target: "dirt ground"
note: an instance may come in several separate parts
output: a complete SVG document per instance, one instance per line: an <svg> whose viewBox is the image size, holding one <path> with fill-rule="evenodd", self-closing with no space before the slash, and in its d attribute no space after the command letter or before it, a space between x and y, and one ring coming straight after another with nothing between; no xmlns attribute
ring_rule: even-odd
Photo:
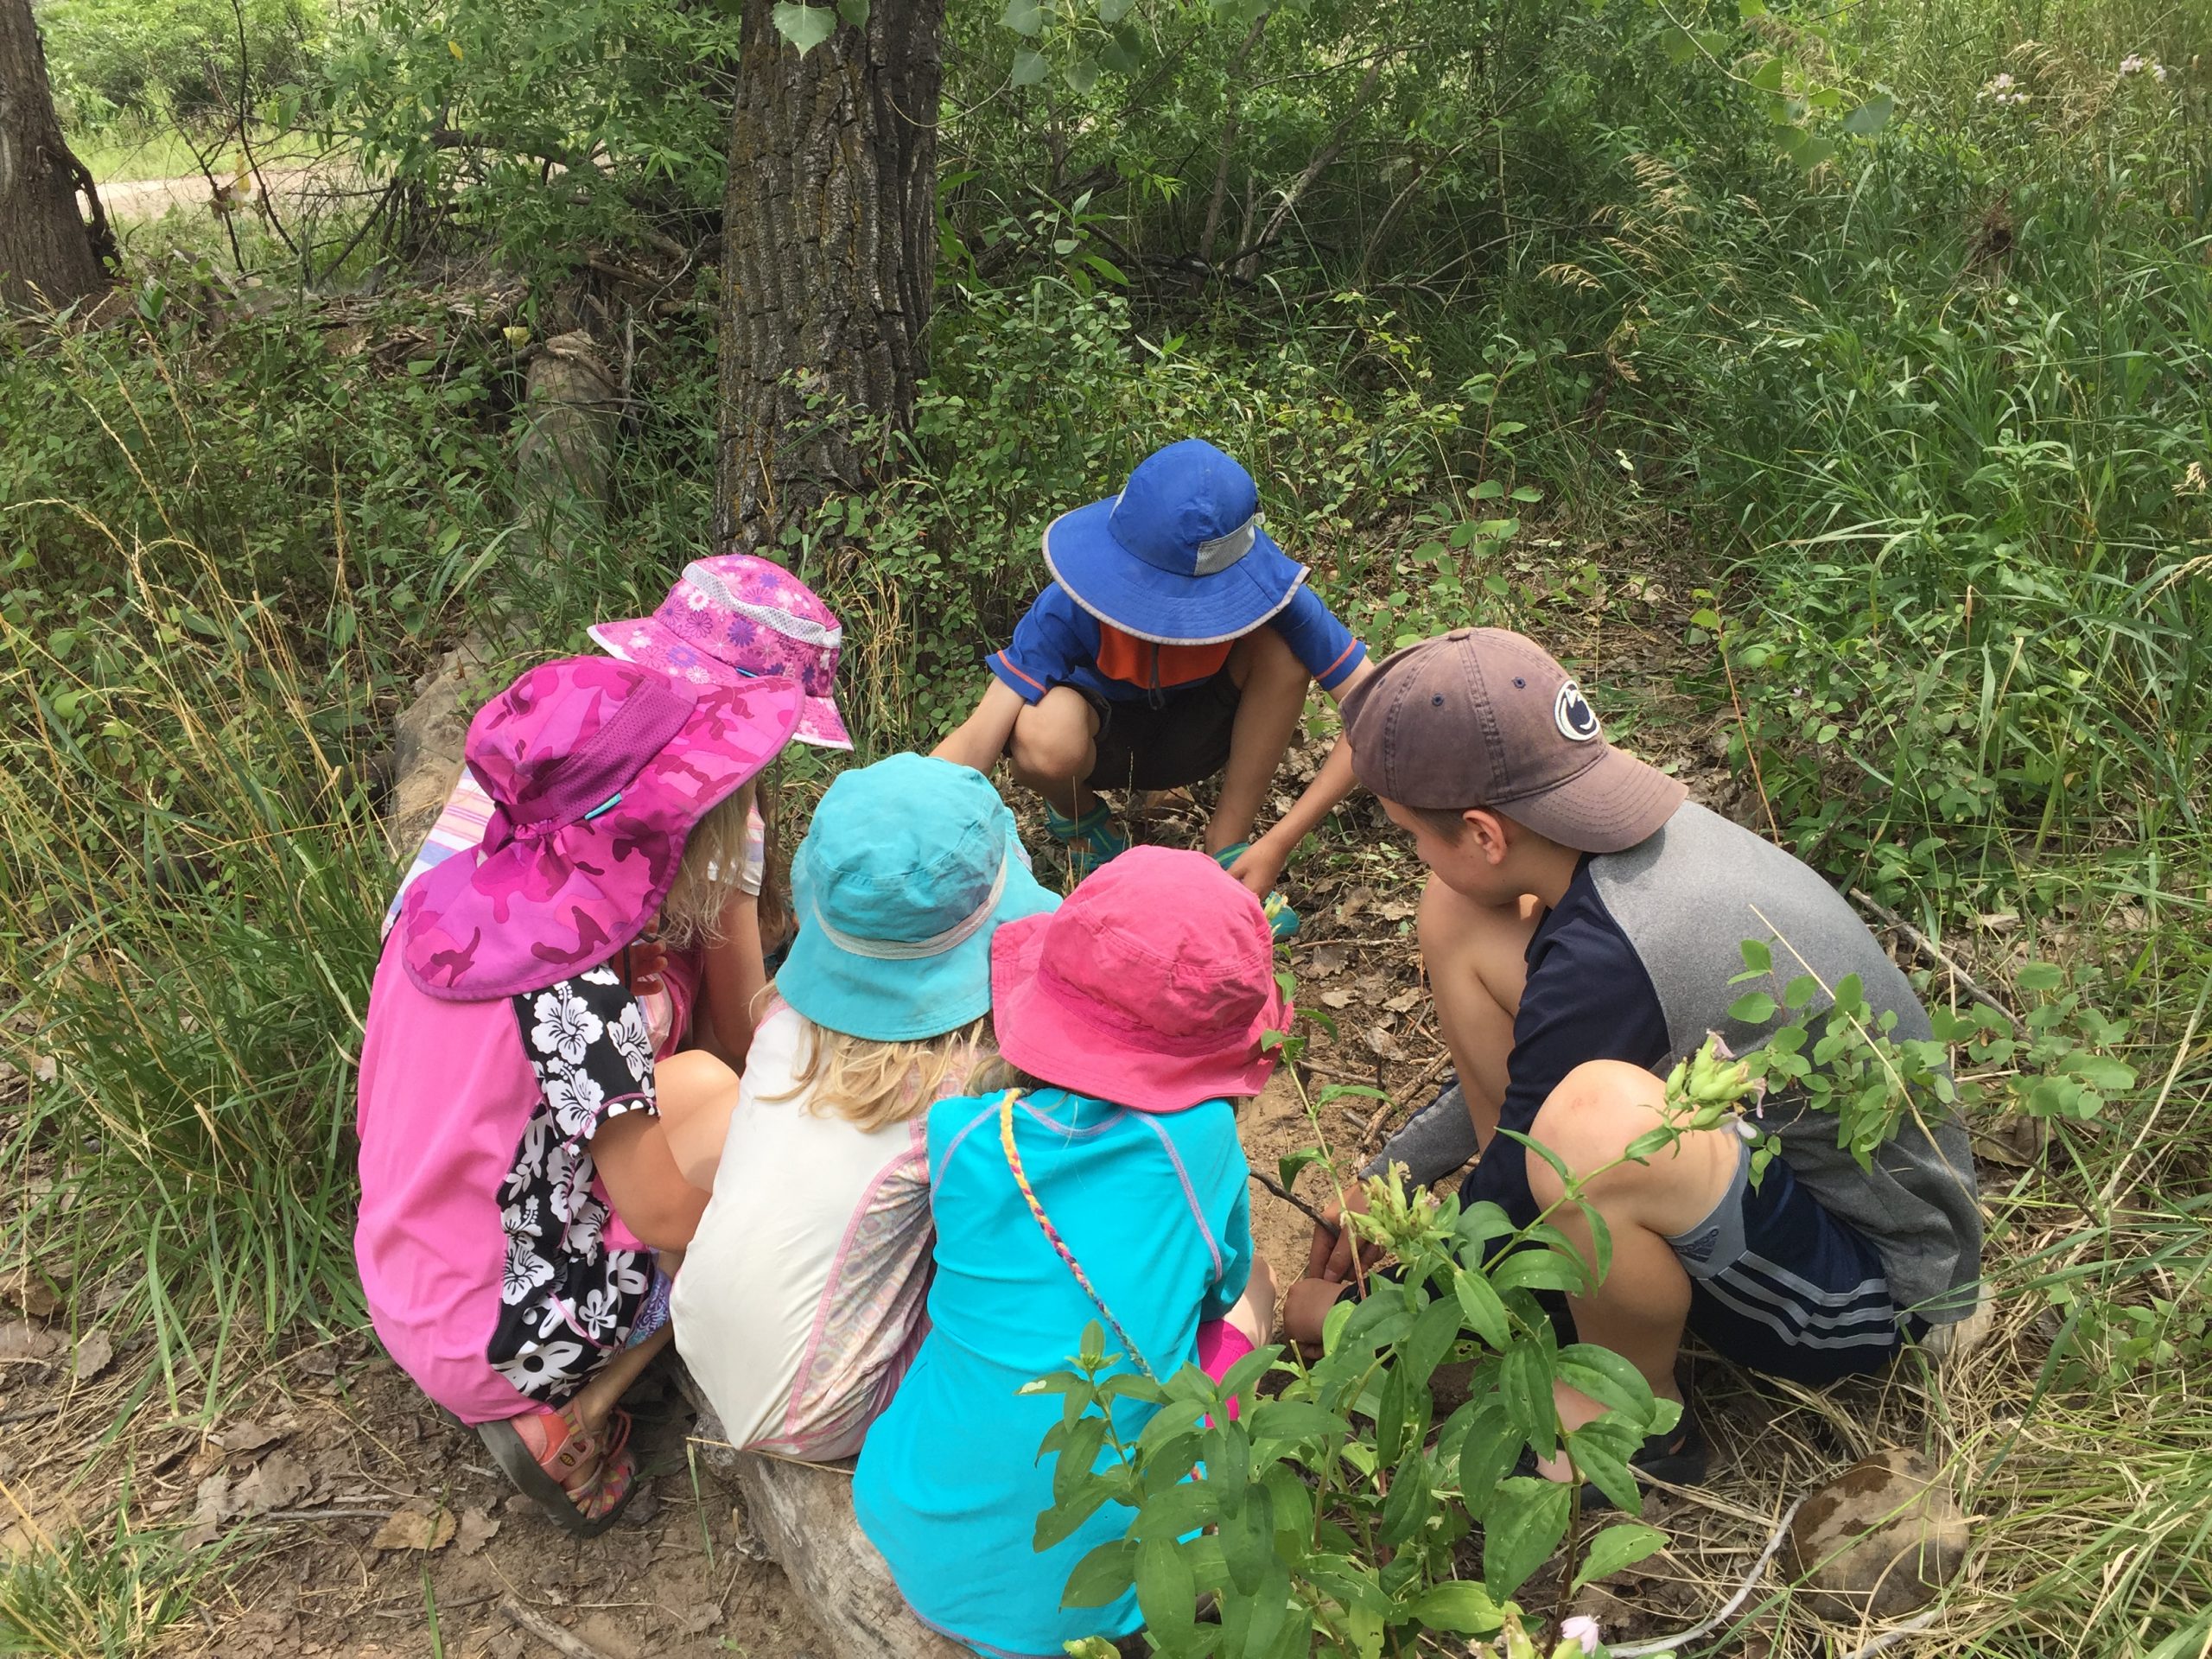
<svg viewBox="0 0 2212 1659"><path fill-rule="evenodd" d="M97 1332L72 1350L68 1307L0 1303L0 1554L80 1522L108 1529L119 1503L135 1527L189 1527L194 1541L227 1540L178 1650L262 1656L434 1655L499 1659L557 1651L613 1658L829 1655L778 1567L759 1558L730 1484L710 1471L686 1440L690 1416L666 1379L649 1379L638 1406L645 1487L622 1527L591 1543L569 1541L499 1477L476 1441L432 1414L365 1332L300 1349L251 1382L212 1427L172 1420L145 1341L118 1352ZM1917 1444L1932 1404L1910 1371L1819 1396L1760 1385L1707 1361L1695 1381L1715 1458L1713 1484L1695 1495L1655 1497L1644 1516L1674 1535L1670 1549L1580 1597L1615 1642L1681 1630L1719 1606L1745 1575L1788 1501L1840 1465L1881 1444ZM1313 1082L1381 1084L1393 1103L1382 1111L1357 1098L1327 1108L1323 1128L1341 1150L1367 1151L1441 1084L1447 1071L1412 938L1420 874L1409 851L1363 802L1349 805L1294 874L1292 897L1306 920L1294 954L1302 1002L1330 1012L1338 1033L1316 1035L1307 1059ZM1606 703L1678 712L1683 719L1634 734L1643 753L1672 764L1707 803L1747 817L1749 787L1715 761L1714 734L1672 690L1672 632L1620 630L1579 649L1613 677ZM1263 1171L1314 1137L1294 1096L1278 1087L1251 1107L1243 1125L1251 1165ZM1302 1270L1311 1224L1255 1184L1253 1230L1286 1286ZM1145 839L1192 844L1198 809L1173 797L1149 807L1139 827ZM1821 1633L1764 1619L1734 1651L1810 1653ZM1294 755L1277 810L1322 754L1317 744ZM567 1649L526 1628L532 1619L560 1627ZM1309 1170L1302 1190L1314 1202L1325 1183ZM1541 1580L1523 1599L1547 1604Z"/></svg>

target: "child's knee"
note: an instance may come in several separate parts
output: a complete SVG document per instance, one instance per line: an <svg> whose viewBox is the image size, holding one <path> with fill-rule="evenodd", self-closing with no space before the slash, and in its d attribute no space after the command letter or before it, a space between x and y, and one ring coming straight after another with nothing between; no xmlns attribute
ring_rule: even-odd
<svg viewBox="0 0 2212 1659"><path fill-rule="evenodd" d="M1057 688L1037 703L1026 708L1017 715L1007 752L1016 770L1030 779L1079 781L1088 772L1094 747L1087 706L1077 693Z"/></svg>
<svg viewBox="0 0 2212 1659"><path fill-rule="evenodd" d="M678 1111L712 1101L726 1094L734 1096L740 1085L739 1075L726 1063L702 1048L692 1048L657 1061L654 1069L656 1100L664 1113L672 1107Z"/></svg>
<svg viewBox="0 0 2212 1659"><path fill-rule="evenodd" d="M1577 1174L1586 1175L1615 1162L1637 1137L1659 1124L1663 1088L1659 1079L1641 1067L1612 1059L1585 1062L1570 1071L1544 1102L1529 1129L1531 1139L1558 1155ZM1531 1157L1527 1163L1531 1192L1541 1205L1554 1203L1563 1195L1563 1185L1547 1160Z"/></svg>

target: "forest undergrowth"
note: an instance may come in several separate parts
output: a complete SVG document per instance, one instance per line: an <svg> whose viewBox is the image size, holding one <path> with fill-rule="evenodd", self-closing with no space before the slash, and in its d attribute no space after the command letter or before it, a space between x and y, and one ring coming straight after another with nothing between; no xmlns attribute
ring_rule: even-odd
<svg viewBox="0 0 2212 1659"><path fill-rule="evenodd" d="M867 753L930 742L973 695L978 657L1039 582L1038 532L1165 437L1204 431L1260 476L1271 528L1375 650L1470 620L1525 627L1580 664L1611 728L1905 925L1887 935L1937 1001L1984 992L2022 1016L2075 999L2120 1021L2099 1043L2133 1087L2029 1096L1980 1130L1995 1328L1913 1426L1977 1517L1973 1559L1924 1640L1942 1653L2200 1656L2212 1645L2212 86L2202 26L2126 0L2054 8L2031 28L1966 0L1866 7L1818 41L1833 72L1894 100L1886 126L1805 171L1728 113L1652 105L1636 124L1592 87L1545 118L1601 153L1557 212L1451 284L1412 266L1445 232L1406 214L1392 270L1318 248L1259 283L1111 282L1079 260L1187 230L1189 195L949 218L932 363L900 480L808 526L785 553L847 620L843 695ZM90 332L0 335L0 678L15 714L0 741L0 1318L49 1317L144 1357L130 1406L207 1422L270 1351L361 1324L349 1245L352 1065L394 861L378 828L393 714L442 648L489 618L528 620L518 655L582 649L587 620L652 605L704 540L713 486L714 330L698 307L636 321L613 516L557 569L515 558L508 488L524 365L551 313L507 314L402 273L342 304L241 305L205 228L185 257L148 263L126 320ZM0 1573L0 1651L144 1653L189 1618L192 1584L223 1562L142 1523L125 1482L105 1517ZM1293 891L1369 872L1377 821L1351 807L1292 867ZM1778 1592L1786 1651L1821 1642ZM954 129L982 171L1016 162Z"/></svg>

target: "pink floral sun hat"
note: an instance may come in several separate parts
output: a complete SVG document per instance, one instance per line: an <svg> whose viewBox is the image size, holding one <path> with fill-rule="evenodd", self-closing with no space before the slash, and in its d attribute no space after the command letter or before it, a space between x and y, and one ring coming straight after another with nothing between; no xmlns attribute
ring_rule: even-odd
<svg viewBox="0 0 2212 1659"><path fill-rule="evenodd" d="M579 656L530 669L475 715L464 747L467 767L494 804L480 844L432 868L409 887L398 920L405 969L418 988L442 1001L481 1001L543 988L604 963L641 931L669 894L692 825L766 766L794 734L803 696L792 679L767 677L699 686L620 661Z"/></svg>
<svg viewBox="0 0 2212 1659"><path fill-rule="evenodd" d="M588 629L591 639L613 655L696 684L732 685L755 676L785 676L798 681L806 699L796 738L810 745L848 751L854 746L831 694L842 644L841 623L812 589L789 571L765 558L747 555L722 555L691 562L652 617L600 623Z"/></svg>
<svg viewBox="0 0 2212 1659"><path fill-rule="evenodd" d="M1177 1112L1213 1097L1256 1095L1274 1070L1277 1050L1262 1046L1266 1032L1287 1030L1293 1011L1274 978L1273 940L1260 901L1205 854L1140 846L1111 861L1080 883L1055 912L1002 922L992 940L992 1019L1002 1058L1036 1078L1149 1113Z"/></svg>

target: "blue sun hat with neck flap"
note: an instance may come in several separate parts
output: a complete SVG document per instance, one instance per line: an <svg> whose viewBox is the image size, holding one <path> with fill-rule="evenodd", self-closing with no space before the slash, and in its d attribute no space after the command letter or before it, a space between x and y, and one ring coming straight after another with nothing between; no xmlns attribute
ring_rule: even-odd
<svg viewBox="0 0 2212 1659"><path fill-rule="evenodd" d="M1077 508L1055 519L1044 532L1044 556L1053 578L1084 610L1116 629L1146 641L1176 646L1217 644L1248 633L1290 604L1306 572L1266 534L1254 479L1243 467L1211 442L1192 437L1165 447L1139 463L1119 495Z"/></svg>
<svg viewBox="0 0 2212 1659"><path fill-rule="evenodd" d="M999 924L1056 909L1059 898L1033 880L1011 812L988 779L972 768L931 757L904 753L840 774L826 791L792 861L791 876L798 931L775 982L778 993L800 1015L827 1029L880 1043L917 1040L958 1029L990 1009L990 945Z"/></svg>

